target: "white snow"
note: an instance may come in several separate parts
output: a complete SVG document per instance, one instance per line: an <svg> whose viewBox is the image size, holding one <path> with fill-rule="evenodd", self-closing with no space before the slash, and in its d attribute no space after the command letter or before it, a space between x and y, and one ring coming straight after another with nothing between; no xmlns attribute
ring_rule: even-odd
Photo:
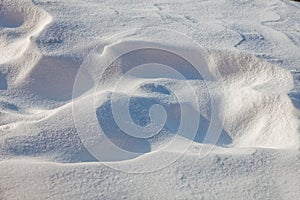
<svg viewBox="0 0 300 200"><path fill-rule="evenodd" d="M189 1L171 0L160 1L74 0L0 0L0 199L300 199L300 176L299 129L300 89L299 85L300 75L300 3L287 0L260 1L234 0L193 0ZM196 43L200 44L205 50L199 49Z"/></svg>

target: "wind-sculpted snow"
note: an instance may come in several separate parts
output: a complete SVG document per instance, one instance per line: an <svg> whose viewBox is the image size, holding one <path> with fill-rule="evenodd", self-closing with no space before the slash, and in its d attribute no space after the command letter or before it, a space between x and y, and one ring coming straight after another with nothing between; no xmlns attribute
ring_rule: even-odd
<svg viewBox="0 0 300 200"><path fill-rule="evenodd" d="M289 91L293 88L293 78L290 72L252 56L236 52L211 50L210 54L214 59L222 79L222 85L213 81L204 81L202 77L195 74L191 64L183 62L180 66L178 61L174 60L171 55L170 59L163 59L167 57L159 51L146 49L127 54L121 57L105 71L104 75L100 80L99 88L96 92L96 109L92 112L98 116L98 125L103 126L103 131L115 145L119 145L123 148L145 153L161 148L176 136L181 119L181 106L188 108L190 112L199 113L200 119L195 135L186 136L186 139L203 144L211 116L211 99L219 95L224 90L224 99L220 101L221 108L224 113L224 126L216 145L233 148L244 147L297 148L299 144L298 139L298 123L297 112L288 95ZM57 59L47 59L37 64L32 74L39 73L29 84L39 88L31 91L37 95L50 100L59 100L71 90L67 84L73 84L75 77L69 81L75 69L70 65L59 65L61 68L54 68L59 64ZM139 139L123 132L116 123L111 105L113 95L115 99L114 103L122 102L122 99L129 99L129 111L133 121L141 126L146 126L149 122L149 108L156 104L162 105L166 110L167 115L166 122L158 134ZM178 67L187 79L185 80L174 77L153 77L143 78L133 74L122 84L128 87L136 88L134 94L130 93L125 90L116 90L112 86L122 74L126 74L130 67L136 66L134 58L143 58L142 62L156 63L163 60L166 65ZM37 111L27 115L26 125L32 127L30 119L37 118L38 121L32 121L33 124L43 130L59 129L63 131L63 127L73 127L73 123L65 123L73 118L70 112L72 103L66 103L65 105L52 110L39 111L37 116ZM95 98L90 92L95 90L96 86L86 81L88 75L85 71L79 82L86 85L86 92L76 96L75 102L79 103L80 115L85 115L86 107ZM196 93L199 110L190 102L189 91L185 90L187 82ZM17 109L10 110L10 105L7 118L18 119L13 117ZM174 92L187 97L183 102L179 102ZM81 122L86 123L90 122L83 118ZM60 79L51 83L52 78ZM14 146L20 143L10 143L9 145ZM127 46L135 41L126 42ZM60 76L66 72L69 76ZM19 119L26 120L25 115ZM290 120L284 119L287 114ZM44 61L48 65L41 65ZM38 115L45 116L41 119ZM109 48L115 48L112 44ZM42 148L37 144L36 148ZM160 71L161 75L166 74Z"/></svg>
<svg viewBox="0 0 300 200"><path fill-rule="evenodd" d="M169 0L165 2L95 1L88 1L0 0L0 199L127 199L286 199L299 199L300 162L299 113L300 106L299 77L299 21L299 3L286 0L258 1L185 1Z"/></svg>

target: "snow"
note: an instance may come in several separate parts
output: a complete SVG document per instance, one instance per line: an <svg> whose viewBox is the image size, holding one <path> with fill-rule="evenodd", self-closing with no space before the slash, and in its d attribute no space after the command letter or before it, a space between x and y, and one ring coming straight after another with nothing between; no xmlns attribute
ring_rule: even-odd
<svg viewBox="0 0 300 200"><path fill-rule="evenodd" d="M286 0L258 1L195 0L187 1L171 0L159 1L75 0L1 0L0 8L0 199L300 199L299 111L300 15L298 2Z"/></svg>

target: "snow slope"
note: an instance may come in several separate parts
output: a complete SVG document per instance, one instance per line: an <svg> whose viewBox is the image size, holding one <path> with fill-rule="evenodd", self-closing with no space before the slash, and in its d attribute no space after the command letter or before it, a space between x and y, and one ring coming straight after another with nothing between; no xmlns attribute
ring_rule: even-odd
<svg viewBox="0 0 300 200"><path fill-rule="evenodd" d="M299 111L300 107L299 93L300 3L286 0L258 1L195 0L189 1L169 0L162 2L152 1L119 1L73 0L69 1L51 0L0 0L0 9L0 199L221 199L298 199L300 195ZM214 64L210 65L199 74L187 60L169 51L178 52L188 56L196 51L191 41L181 35L186 35L201 45ZM134 49L140 45L153 47L129 52L106 66L99 64L112 58L124 49ZM136 133L128 133L124 102L129 99L128 110L134 124L130 130L137 129ZM219 120L222 126L218 133L210 125L216 115L214 108L216 101ZM144 63L151 63L145 67L147 74L131 70ZM114 87L121 77L126 77L120 86ZM166 120L162 127L155 120ZM166 66L176 70L181 74L176 74ZM116 145L125 151L115 150ZM109 138L110 144L103 144ZM201 157L201 152L206 152L205 156Z"/></svg>

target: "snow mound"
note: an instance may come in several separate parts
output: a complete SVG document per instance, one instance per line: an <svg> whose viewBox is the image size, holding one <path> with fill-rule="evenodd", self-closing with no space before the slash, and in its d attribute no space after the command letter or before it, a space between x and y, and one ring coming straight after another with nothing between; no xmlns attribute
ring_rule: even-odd
<svg viewBox="0 0 300 200"><path fill-rule="evenodd" d="M224 89L225 97L221 103L225 113L224 124L224 131L230 136L226 143L231 140L231 147L246 147L283 148L297 148L299 145L299 127L298 118L299 114L288 95L294 86L293 76L289 71L262 60L253 55L229 51L219 51L211 50L211 57L216 62L217 69L211 69L211 76L219 72L222 78L222 86L215 88L211 95L216 95ZM207 99L203 98L209 92L202 84L209 84L214 85L214 83L204 81L199 73L194 70L191 64L177 56L157 49L145 49L133 51L120 57L113 63L109 67L104 74L103 83L108 88L112 88L118 77L122 77L127 72L131 69L143 63L161 63L174 68L185 76L186 80L195 86L195 91L198 91L199 104L202 109L201 114L209 120L209 104ZM164 86L169 84L156 78L167 78L165 77L158 77L153 79L149 78L145 83L140 83L135 87L141 87L153 93L162 94L169 94ZM122 41L107 47L102 55L111 56L119 50L115 48L122 48L122 43L126 46L130 45L135 46L135 41ZM169 81L178 92L185 92L184 84L181 84L183 80L171 79ZM128 82L128 86L135 83L142 77L133 77ZM146 95L144 102L152 98ZM180 124L179 120L172 124ZM288 121L285 116L290 116ZM174 116L174 111L170 111Z"/></svg>
<svg viewBox="0 0 300 200"><path fill-rule="evenodd" d="M97 126L101 127L105 135L100 135L100 139L106 137L116 146L127 151L135 153L139 156L147 156L150 152L162 149L175 138L181 119L181 106L187 108L190 113L196 113L201 117L195 135L189 133L181 139L183 145L186 141L193 141L200 144L204 144L211 117L211 108L210 99L217 97L224 92L225 96L220 102L224 118L224 126L216 145L224 147L236 148L243 147L257 147L283 149L295 148L299 147L298 122L298 113L288 95L289 91L293 88L293 78L290 72L267 62L261 60L254 56L238 52L210 50L209 52L217 67L209 69L212 77L219 72L221 79L213 81L205 81L189 62L177 55L157 49L142 49L131 52L120 57L105 69L99 85L91 79L99 75L97 69L91 74L79 69L79 63L68 57L39 56L30 63L30 67L22 77L21 81L15 83L14 87L21 87L33 95L43 99L44 104L40 104L38 109L20 107L12 103L7 102L3 103L3 109L6 113L1 129L6 131L5 137L1 138L3 155L26 156L39 156L58 161L71 162L94 161L95 159L84 146L73 122L72 109L72 88L79 73L84 74L80 77L83 84L80 93L76 95L74 101L79 102L82 116L80 120L86 123L90 122L87 104L95 103L94 113L97 117ZM123 99L130 99L129 108L132 119L137 125L142 127L149 124L150 107L156 104L163 106L167 114L166 121L162 129L154 136L147 138L136 138L120 129L114 118L111 105L113 95L117 103ZM135 75L131 76L127 79L126 86L136 88L134 95L126 90L118 91L114 90L114 84L131 69L144 63L160 63L171 67L183 75L184 79L170 76L142 77ZM125 41L120 40L117 45L111 44L105 47L103 52L99 52L96 57L110 56L122 45L135 45L135 40ZM186 88L186 83L190 84L198 98L199 110L190 102L191 94ZM178 102L172 91L186 97L186 101ZM49 109L46 102L57 102L55 108ZM118 161L135 157L122 158L105 161ZM89 132L96 133L98 129L88 128ZM180 152L175 149L165 149L165 151ZM109 157L110 153L108 148L106 153ZM183 47L170 46L175 49ZM285 116L290 116L287 121ZM19 123L13 122L19 119Z"/></svg>
<svg viewBox="0 0 300 200"><path fill-rule="evenodd" d="M79 68L79 63L75 61L70 58L50 57L45 57L43 56L31 70L24 79L26 90L31 92L36 95L40 97L57 101L66 101L72 99L72 93L74 82L78 68Z"/></svg>
<svg viewBox="0 0 300 200"><path fill-rule="evenodd" d="M205 82L202 77L195 73L193 66L183 60L175 60L176 56L153 49L145 50L135 51L121 57L106 69L101 82L101 87L97 87L87 80L89 91L96 91L95 113L98 119L98 124L112 143L128 151L134 152L140 155L162 148L176 136L181 119L181 113L180 106L185 106L192 112L197 112L201 117L195 137L187 137L186 139L199 143L203 143L210 121L210 97L218 96L219 92L224 91L225 97L221 102L224 114L224 128L217 143L219 146L236 148L241 147L258 147L284 149L289 148L295 148L299 147L298 122L298 114L287 93L293 88L293 77L288 71L261 60L253 56L235 52L210 50L210 54L215 61L217 68L211 70L212 76L218 70L222 78L223 85L213 82ZM49 101L65 101L70 100L71 91L78 68L71 60L59 58L41 58L27 76L27 89ZM113 94L117 97L116 101L120 101L124 98L130 98L129 110L133 121L140 126L146 126L149 122L149 110L152 105L157 104L161 105L165 108L167 115L166 123L161 131L155 136L148 138L135 138L122 131L115 121L111 108L111 98ZM72 104L67 102L62 106L51 110L39 111L41 117L35 117L31 124L27 114L27 126L34 127L38 130L35 134L45 131L49 133L49 141L44 141L50 146L55 146L58 140L50 139L52 134L56 139L60 134L64 135L66 129L73 130L74 126L72 122L71 108ZM163 63L179 70L187 79L183 80L170 77L150 77L146 79L134 75L127 81L127 86L137 88L136 93L132 94L125 91L116 91L112 90L115 81L130 69L144 62ZM188 101L179 103L169 88L186 97L190 96L185 87L186 82L190 83L197 94L200 112L195 109ZM76 157L77 153L73 154L65 150L59 153L51 150L48 154L52 153L61 160L90 160L91 155L84 153L88 158ZM14 137L9 137L4 149L10 148L10 154L22 154L20 138L16 136L17 142L12 142ZM84 112L86 104L93 102L94 94L82 92L75 100L80 102L82 112ZM26 155L39 154L44 149L39 140L34 139L31 151L23 154ZM76 153L84 147L76 132L68 131L74 142L78 144ZM212 91L208 91L207 85L211 85ZM112 53L115 45L110 45ZM32 111L32 115L36 115L36 112ZM102 55L109 56L109 54L100 54ZM288 114L289 120L285 119ZM41 138L39 133L36 137Z"/></svg>
<svg viewBox="0 0 300 200"><path fill-rule="evenodd" d="M252 55L246 55L241 53L223 52L214 52L213 57L223 78L226 96L226 99L223 105L226 114L224 127L230 134L233 139L233 145L239 147L252 147L279 148L297 148L299 145L299 125L298 120L299 114L288 95L294 86L294 81L292 75L289 71L259 59ZM290 116L287 121L286 116Z"/></svg>

